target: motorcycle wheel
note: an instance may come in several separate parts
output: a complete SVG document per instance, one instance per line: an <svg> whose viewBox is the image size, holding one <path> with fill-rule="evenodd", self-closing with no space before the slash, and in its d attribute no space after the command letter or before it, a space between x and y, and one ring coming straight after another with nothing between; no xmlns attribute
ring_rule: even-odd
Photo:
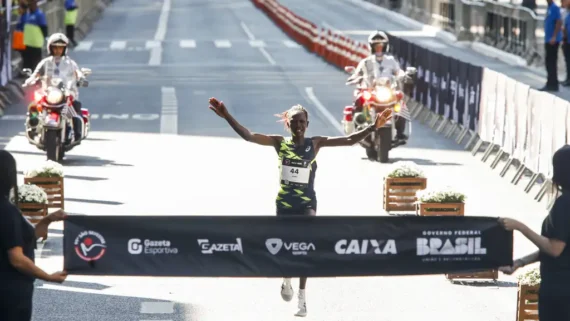
<svg viewBox="0 0 570 321"><path fill-rule="evenodd" d="M389 163L389 153L391 149L392 145L392 127L383 127L378 130L376 136L378 141L375 145L378 147L377 154L377 160L381 163Z"/></svg>
<svg viewBox="0 0 570 321"><path fill-rule="evenodd" d="M45 133L45 139L44 144L46 148L47 159L52 161L59 162L60 158L62 155L60 140L59 130L47 130Z"/></svg>

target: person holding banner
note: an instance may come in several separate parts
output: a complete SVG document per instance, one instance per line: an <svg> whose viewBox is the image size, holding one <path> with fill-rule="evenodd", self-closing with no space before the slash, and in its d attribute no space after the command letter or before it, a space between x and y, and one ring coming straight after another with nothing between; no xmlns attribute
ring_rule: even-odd
<svg viewBox="0 0 570 321"><path fill-rule="evenodd" d="M278 115L285 124L285 128L293 137L287 138L277 135L266 135L252 132L237 122L229 112L223 102L215 98L209 98L210 108L220 117L225 119L229 124L244 140L261 145L273 147L277 153L280 164L280 172L281 184L276 200L277 215L316 215L317 205L316 194L314 188L314 181L317 168L316 157L321 147L351 146L368 137L376 128L382 127L392 116L390 108L377 115L374 124L362 130L345 137L328 137L322 136L309 138L305 138L305 132L309 124L307 110L301 106L297 105ZM307 278L301 277L298 296L298 305L299 311L294 315L302 317L307 315L305 290ZM294 293L291 283L291 278L284 278L281 288L281 296L287 302L292 300Z"/></svg>
<svg viewBox="0 0 570 321"><path fill-rule="evenodd" d="M539 250L522 258L515 260L513 266L500 268L503 273L512 274L519 268L532 263L540 262L540 272L541 278L538 307L540 321L562 321L570 320L570 245L570 194L570 145L566 145L558 150L553 157L553 174L552 181L557 197L551 210L543 222L541 234L537 234L524 224L516 220L508 218L501 218L501 222L507 230L517 230L537 246Z"/></svg>
<svg viewBox="0 0 570 321"><path fill-rule="evenodd" d="M17 170L15 158L7 150L0 150L0 320L13 321L32 321L32 302L35 278L41 279L50 282L62 283L66 278L67 272L57 272L50 275L34 264L34 252L37 239L46 235L50 223L64 219L66 214L62 211L57 211L46 216L34 227L22 214L18 208ZM15 205L10 200L10 192L13 192Z"/></svg>

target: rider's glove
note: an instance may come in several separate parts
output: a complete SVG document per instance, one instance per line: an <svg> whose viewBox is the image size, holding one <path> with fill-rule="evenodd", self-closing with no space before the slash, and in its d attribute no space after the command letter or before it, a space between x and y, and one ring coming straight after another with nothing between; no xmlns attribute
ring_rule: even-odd
<svg viewBox="0 0 570 321"><path fill-rule="evenodd" d="M410 76L409 75L405 75L403 78L404 85L405 84L412 84L414 83L414 79Z"/></svg>
<svg viewBox="0 0 570 321"><path fill-rule="evenodd" d="M87 87L89 83L87 79L83 77L79 79L79 82L80 86Z"/></svg>

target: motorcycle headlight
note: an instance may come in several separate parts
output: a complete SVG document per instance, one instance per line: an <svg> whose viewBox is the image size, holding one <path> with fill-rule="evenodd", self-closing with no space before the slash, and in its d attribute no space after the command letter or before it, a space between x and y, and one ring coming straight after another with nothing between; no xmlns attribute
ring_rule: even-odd
<svg viewBox="0 0 570 321"><path fill-rule="evenodd" d="M376 97L379 102L386 102L392 100L393 95L391 90L385 87L381 87L376 90Z"/></svg>
<svg viewBox="0 0 570 321"><path fill-rule="evenodd" d="M52 105L61 103L64 97L63 98L63 93L60 89L52 88L48 93L46 99L49 104L53 104Z"/></svg>

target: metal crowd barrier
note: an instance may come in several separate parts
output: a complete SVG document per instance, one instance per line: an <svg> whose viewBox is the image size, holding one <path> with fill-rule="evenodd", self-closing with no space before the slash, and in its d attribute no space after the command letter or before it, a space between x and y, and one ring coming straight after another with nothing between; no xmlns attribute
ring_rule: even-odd
<svg viewBox="0 0 570 321"><path fill-rule="evenodd" d="M364 0L377 5L395 11L422 23L438 27L455 35L459 41L477 41L523 58L527 61L528 65L544 66L544 39L543 18L530 9L514 4L489 0Z"/></svg>

